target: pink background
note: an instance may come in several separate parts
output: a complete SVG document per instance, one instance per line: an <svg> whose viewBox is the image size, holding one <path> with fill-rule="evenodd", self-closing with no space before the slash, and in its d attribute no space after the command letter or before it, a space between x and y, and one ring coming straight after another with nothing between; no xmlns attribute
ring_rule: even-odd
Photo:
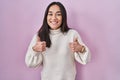
<svg viewBox="0 0 120 80"><path fill-rule="evenodd" d="M77 65L77 72L78 72L76 80L120 80L120 41L120 1L118 0L58 0L63 3L67 11L68 15L68 23L71 28L73 28L77 29L79 33L80 33L83 40L90 49L92 54L92 57L91 62L84 66L80 64L76 63ZM33 69L34 68L27 68L24 61L27 48L33 35L35 34L40 27L42 23L44 12L47 6L52 0L0 0L0 80L40 80L40 74L41 68L42 67Z"/></svg>

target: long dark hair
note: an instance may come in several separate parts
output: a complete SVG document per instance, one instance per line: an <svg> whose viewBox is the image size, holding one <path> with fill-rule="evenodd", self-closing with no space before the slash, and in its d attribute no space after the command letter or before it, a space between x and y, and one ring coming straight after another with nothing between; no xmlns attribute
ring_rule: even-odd
<svg viewBox="0 0 120 80"><path fill-rule="evenodd" d="M68 25L67 24L67 14L64 6L59 2L53 2L49 4L45 12L43 23L41 27L38 32L38 36L39 36L41 41L45 41L46 42L46 46L49 47L51 46L51 42L49 34L50 32L49 28L50 30L50 28L47 22L47 17L49 9L52 5L58 5L60 8L62 16L62 23L60 27L61 27L61 32L63 33L68 31L69 29Z"/></svg>

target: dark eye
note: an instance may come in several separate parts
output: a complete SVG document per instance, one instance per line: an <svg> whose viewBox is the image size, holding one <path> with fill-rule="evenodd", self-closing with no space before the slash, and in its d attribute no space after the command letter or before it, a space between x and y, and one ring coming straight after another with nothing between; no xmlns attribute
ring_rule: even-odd
<svg viewBox="0 0 120 80"><path fill-rule="evenodd" d="M61 16L61 13L58 13L57 16Z"/></svg>

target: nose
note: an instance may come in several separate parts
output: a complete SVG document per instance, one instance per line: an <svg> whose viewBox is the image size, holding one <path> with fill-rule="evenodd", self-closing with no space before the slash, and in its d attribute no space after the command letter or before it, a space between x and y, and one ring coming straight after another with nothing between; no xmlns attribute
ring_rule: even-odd
<svg viewBox="0 0 120 80"><path fill-rule="evenodd" d="M56 19L56 16L55 13L52 17L52 19Z"/></svg>

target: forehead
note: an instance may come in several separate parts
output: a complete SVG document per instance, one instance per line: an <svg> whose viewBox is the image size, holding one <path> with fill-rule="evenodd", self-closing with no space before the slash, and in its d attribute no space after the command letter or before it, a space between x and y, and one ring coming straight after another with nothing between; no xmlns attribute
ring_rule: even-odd
<svg viewBox="0 0 120 80"><path fill-rule="evenodd" d="M61 11L59 6L57 5L52 5L49 9L48 11L51 12L56 12Z"/></svg>

